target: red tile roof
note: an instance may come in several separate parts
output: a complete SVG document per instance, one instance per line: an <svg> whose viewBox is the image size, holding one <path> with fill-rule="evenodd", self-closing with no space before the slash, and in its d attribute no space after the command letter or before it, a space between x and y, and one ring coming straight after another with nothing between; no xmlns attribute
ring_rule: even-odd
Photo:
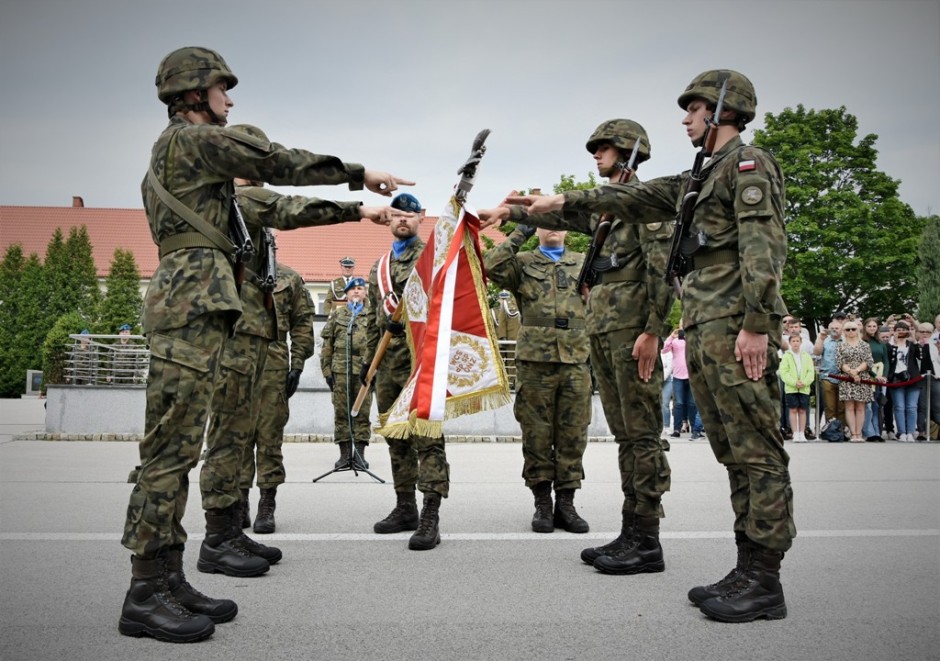
<svg viewBox="0 0 940 661"><path fill-rule="evenodd" d="M120 248L133 252L143 279L150 279L158 263L156 248L152 241L143 209L112 209L77 206L65 207L0 206L0 256L11 244L20 243L26 255L35 252L43 261L49 243L56 228L61 228L66 238L71 227L86 226L93 249L93 254L99 277L107 277L115 249ZM324 227L302 229L278 233L278 260L297 270L307 282L327 282L340 274L339 260L347 255L357 260L356 274L366 277L373 262L390 247L391 237L388 228L367 221L359 223L346 223ZM438 218L429 216L421 223L419 235L426 240ZM483 233L498 244L506 237L497 230L492 227Z"/></svg>

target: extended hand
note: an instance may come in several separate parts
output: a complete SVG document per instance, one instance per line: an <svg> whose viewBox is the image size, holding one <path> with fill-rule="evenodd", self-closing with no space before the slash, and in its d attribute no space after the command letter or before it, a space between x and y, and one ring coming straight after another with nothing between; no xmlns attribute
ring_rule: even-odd
<svg viewBox="0 0 940 661"><path fill-rule="evenodd" d="M500 224L510 217L510 211L509 207L498 207L490 209L483 209L477 210L477 215L481 222L480 227L484 229L498 223Z"/></svg>
<svg viewBox="0 0 940 661"><path fill-rule="evenodd" d="M413 217L415 214L386 206L382 207L374 207L360 206L359 211L361 218L371 220L373 223L386 226L390 225L392 221L404 218L407 219Z"/></svg>
<svg viewBox="0 0 940 661"><path fill-rule="evenodd" d="M389 173L385 172L370 170L365 170L364 177L364 184L366 188L372 192L387 196L391 196L392 192L398 189L399 185L414 186L415 182L397 177Z"/></svg>
<svg viewBox="0 0 940 661"><path fill-rule="evenodd" d="M638 363L639 376L643 382L649 382L653 372L659 352L658 337L653 334L644 332L639 335L634 345L632 356Z"/></svg>
<svg viewBox="0 0 940 661"><path fill-rule="evenodd" d="M527 206L529 214L538 214L556 212L561 211L564 206L564 198L563 194L557 194L555 195L542 195L508 196L505 201L506 204Z"/></svg>
<svg viewBox="0 0 940 661"><path fill-rule="evenodd" d="M768 339L766 334L755 333L742 329L737 336L735 344L735 356L737 361L743 363L746 375L750 379L756 381L762 378L766 366Z"/></svg>

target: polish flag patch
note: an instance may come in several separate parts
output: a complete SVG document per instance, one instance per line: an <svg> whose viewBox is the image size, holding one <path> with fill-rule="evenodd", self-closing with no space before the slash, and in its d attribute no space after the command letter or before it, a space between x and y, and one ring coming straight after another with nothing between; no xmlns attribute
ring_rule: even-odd
<svg viewBox="0 0 940 661"><path fill-rule="evenodd" d="M756 165L754 160L748 160L744 161L739 161L739 172L751 171L756 169Z"/></svg>

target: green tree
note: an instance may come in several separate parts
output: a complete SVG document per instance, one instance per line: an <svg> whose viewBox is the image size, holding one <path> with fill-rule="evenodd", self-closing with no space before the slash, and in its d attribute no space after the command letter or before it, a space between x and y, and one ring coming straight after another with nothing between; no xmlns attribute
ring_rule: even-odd
<svg viewBox="0 0 940 661"><path fill-rule="evenodd" d="M580 182L576 181L574 175L561 175L559 183L553 186L554 193L558 194L574 190L587 190L596 188L598 184L594 173L589 171L587 180ZM578 232L569 232L566 236L566 247L577 252L586 252L590 245L591 236Z"/></svg>
<svg viewBox="0 0 940 661"><path fill-rule="evenodd" d="M41 369L41 357L40 348L47 330L43 306L47 293L44 280L43 267L35 253L23 260L21 247L9 248L3 261L0 290L3 296L2 305L3 350L0 365L0 397L14 397L25 393L26 369Z"/></svg>
<svg viewBox="0 0 940 661"><path fill-rule="evenodd" d="M25 372L20 379L19 370L19 353L16 346L18 338L17 330L18 322L18 296L25 267L25 261L21 245L14 244L8 247L0 264L0 396L7 397L22 393L21 388L25 382Z"/></svg>
<svg viewBox="0 0 940 661"><path fill-rule="evenodd" d="M68 335L79 333L89 325L87 321L77 310L65 314L58 319L45 337L42 349L43 391L48 384L58 384L65 383L66 369L68 362L69 349L75 343Z"/></svg>
<svg viewBox="0 0 940 661"><path fill-rule="evenodd" d="M114 253L106 283L106 292L95 325L96 332L107 334L116 333L119 327L126 323L137 329L142 311L142 299L139 289L140 272L132 252L118 248Z"/></svg>
<svg viewBox="0 0 940 661"><path fill-rule="evenodd" d="M778 115L765 114L765 128L755 132L754 144L774 153L785 175L787 228L789 245L781 293L790 311L804 319L814 336L816 327L837 310L853 311L862 316L884 316L893 311L911 309L918 294L914 266L923 222L898 197L898 182L875 168L877 135L869 134L857 140L858 122L844 107L815 111L800 106L786 109Z"/></svg>
<svg viewBox="0 0 940 661"><path fill-rule="evenodd" d="M937 314L940 314L940 216L932 215L924 219L924 228L921 238L919 249L919 262L917 271L918 289L919 294L917 316L919 320L933 322Z"/></svg>

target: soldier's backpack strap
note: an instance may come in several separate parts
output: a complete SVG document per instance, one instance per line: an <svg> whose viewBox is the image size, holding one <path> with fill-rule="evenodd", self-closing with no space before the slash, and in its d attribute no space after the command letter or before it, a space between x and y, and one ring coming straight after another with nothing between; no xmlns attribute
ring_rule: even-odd
<svg viewBox="0 0 940 661"><path fill-rule="evenodd" d="M234 255L236 251L234 243L226 236L173 196L159 181L151 165L148 171L148 180L159 198L171 211L184 220L202 237L201 239L190 232L180 234L169 237L160 243L160 256L182 248L201 247L216 248L229 255Z"/></svg>

